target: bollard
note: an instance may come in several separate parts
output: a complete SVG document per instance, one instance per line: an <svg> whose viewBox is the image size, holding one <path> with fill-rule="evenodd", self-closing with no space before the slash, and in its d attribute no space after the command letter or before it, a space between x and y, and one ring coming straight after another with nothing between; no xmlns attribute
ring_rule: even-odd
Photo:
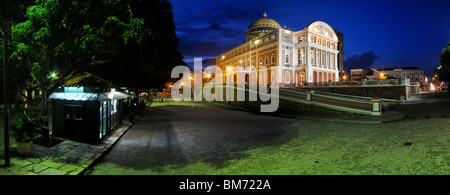
<svg viewBox="0 0 450 195"><path fill-rule="evenodd" d="M306 100L308 101L312 101L312 97L314 93L314 91L307 91L306 94Z"/></svg>
<svg viewBox="0 0 450 195"><path fill-rule="evenodd" d="M373 108L372 111L375 112L381 112L381 98L377 97L373 97L371 101L372 103Z"/></svg>

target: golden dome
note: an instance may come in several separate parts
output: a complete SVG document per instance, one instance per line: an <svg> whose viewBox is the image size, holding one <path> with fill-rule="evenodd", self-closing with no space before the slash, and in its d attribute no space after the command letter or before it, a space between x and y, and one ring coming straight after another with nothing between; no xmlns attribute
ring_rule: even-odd
<svg viewBox="0 0 450 195"><path fill-rule="evenodd" d="M246 32L246 41L248 41L256 38L265 34L281 28L281 26L275 21L271 19L267 18L267 15L265 11L263 17L263 18L257 20L252 23L251 23Z"/></svg>
<svg viewBox="0 0 450 195"><path fill-rule="evenodd" d="M269 26L281 28L281 27L275 20L267 18L267 14L265 13L264 12L263 18L257 20L250 24L251 25L247 28L250 28L260 26Z"/></svg>

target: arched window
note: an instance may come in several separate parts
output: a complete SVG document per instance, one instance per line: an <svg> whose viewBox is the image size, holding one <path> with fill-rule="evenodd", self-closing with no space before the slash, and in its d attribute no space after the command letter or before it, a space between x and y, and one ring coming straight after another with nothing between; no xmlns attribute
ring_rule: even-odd
<svg viewBox="0 0 450 195"><path fill-rule="evenodd" d="M290 75L288 71L286 71L285 74L285 84L290 84Z"/></svg>
<svg viewBox="0 0 450 195"><path fill-rule="evenodd" d="M267 66L269 63L269 57L267 55L265 58L265 65Z"/></svg>
<svg viewBox="0 0 450 195"><path fill-rule="evenodd" d="M271 63L274 64L275 64L275 54L272 54L271 59Z"/></svg>
<svg viewBox="0 0 450 195"><path fill-rule="evenodd" d="M259 65L262 65L263 63L263 59L261 58L259 58Z"/></svg>

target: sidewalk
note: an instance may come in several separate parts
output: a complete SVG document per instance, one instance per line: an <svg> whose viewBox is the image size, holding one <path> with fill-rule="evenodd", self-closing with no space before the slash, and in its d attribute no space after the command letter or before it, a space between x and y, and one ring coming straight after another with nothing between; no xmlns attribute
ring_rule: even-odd
<svg viewBox="0 0 450 195"><path fill-rule="evenodd" d="M67 140L49 148L35 144L33 144L31 153L26 156L21 156L17 153L15 140L11 138L11 145L10 158L11 166L9 167L0 167L0 175L79 175L84 173L88 169L93 166L97 159L101 159L127 131L133 124L133 123L124 122L124 124L107 137L101 144L95 145L88 144ZM4 148L2 145L0 153L4 154Z"/></svg>

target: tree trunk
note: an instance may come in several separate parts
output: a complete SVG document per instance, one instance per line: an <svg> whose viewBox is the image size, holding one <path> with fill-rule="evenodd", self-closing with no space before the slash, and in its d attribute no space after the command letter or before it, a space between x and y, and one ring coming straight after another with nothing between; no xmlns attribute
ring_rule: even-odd
<svg viewBox="0 0 450 195"><path fill-rule="evenodd" d="M48 100L47 94L47 90L43 90L43 95L42 97L44 108L42 115L43 116L47 116L48 114L48 108L49 110L48 105L47 99Z"/></svg>

